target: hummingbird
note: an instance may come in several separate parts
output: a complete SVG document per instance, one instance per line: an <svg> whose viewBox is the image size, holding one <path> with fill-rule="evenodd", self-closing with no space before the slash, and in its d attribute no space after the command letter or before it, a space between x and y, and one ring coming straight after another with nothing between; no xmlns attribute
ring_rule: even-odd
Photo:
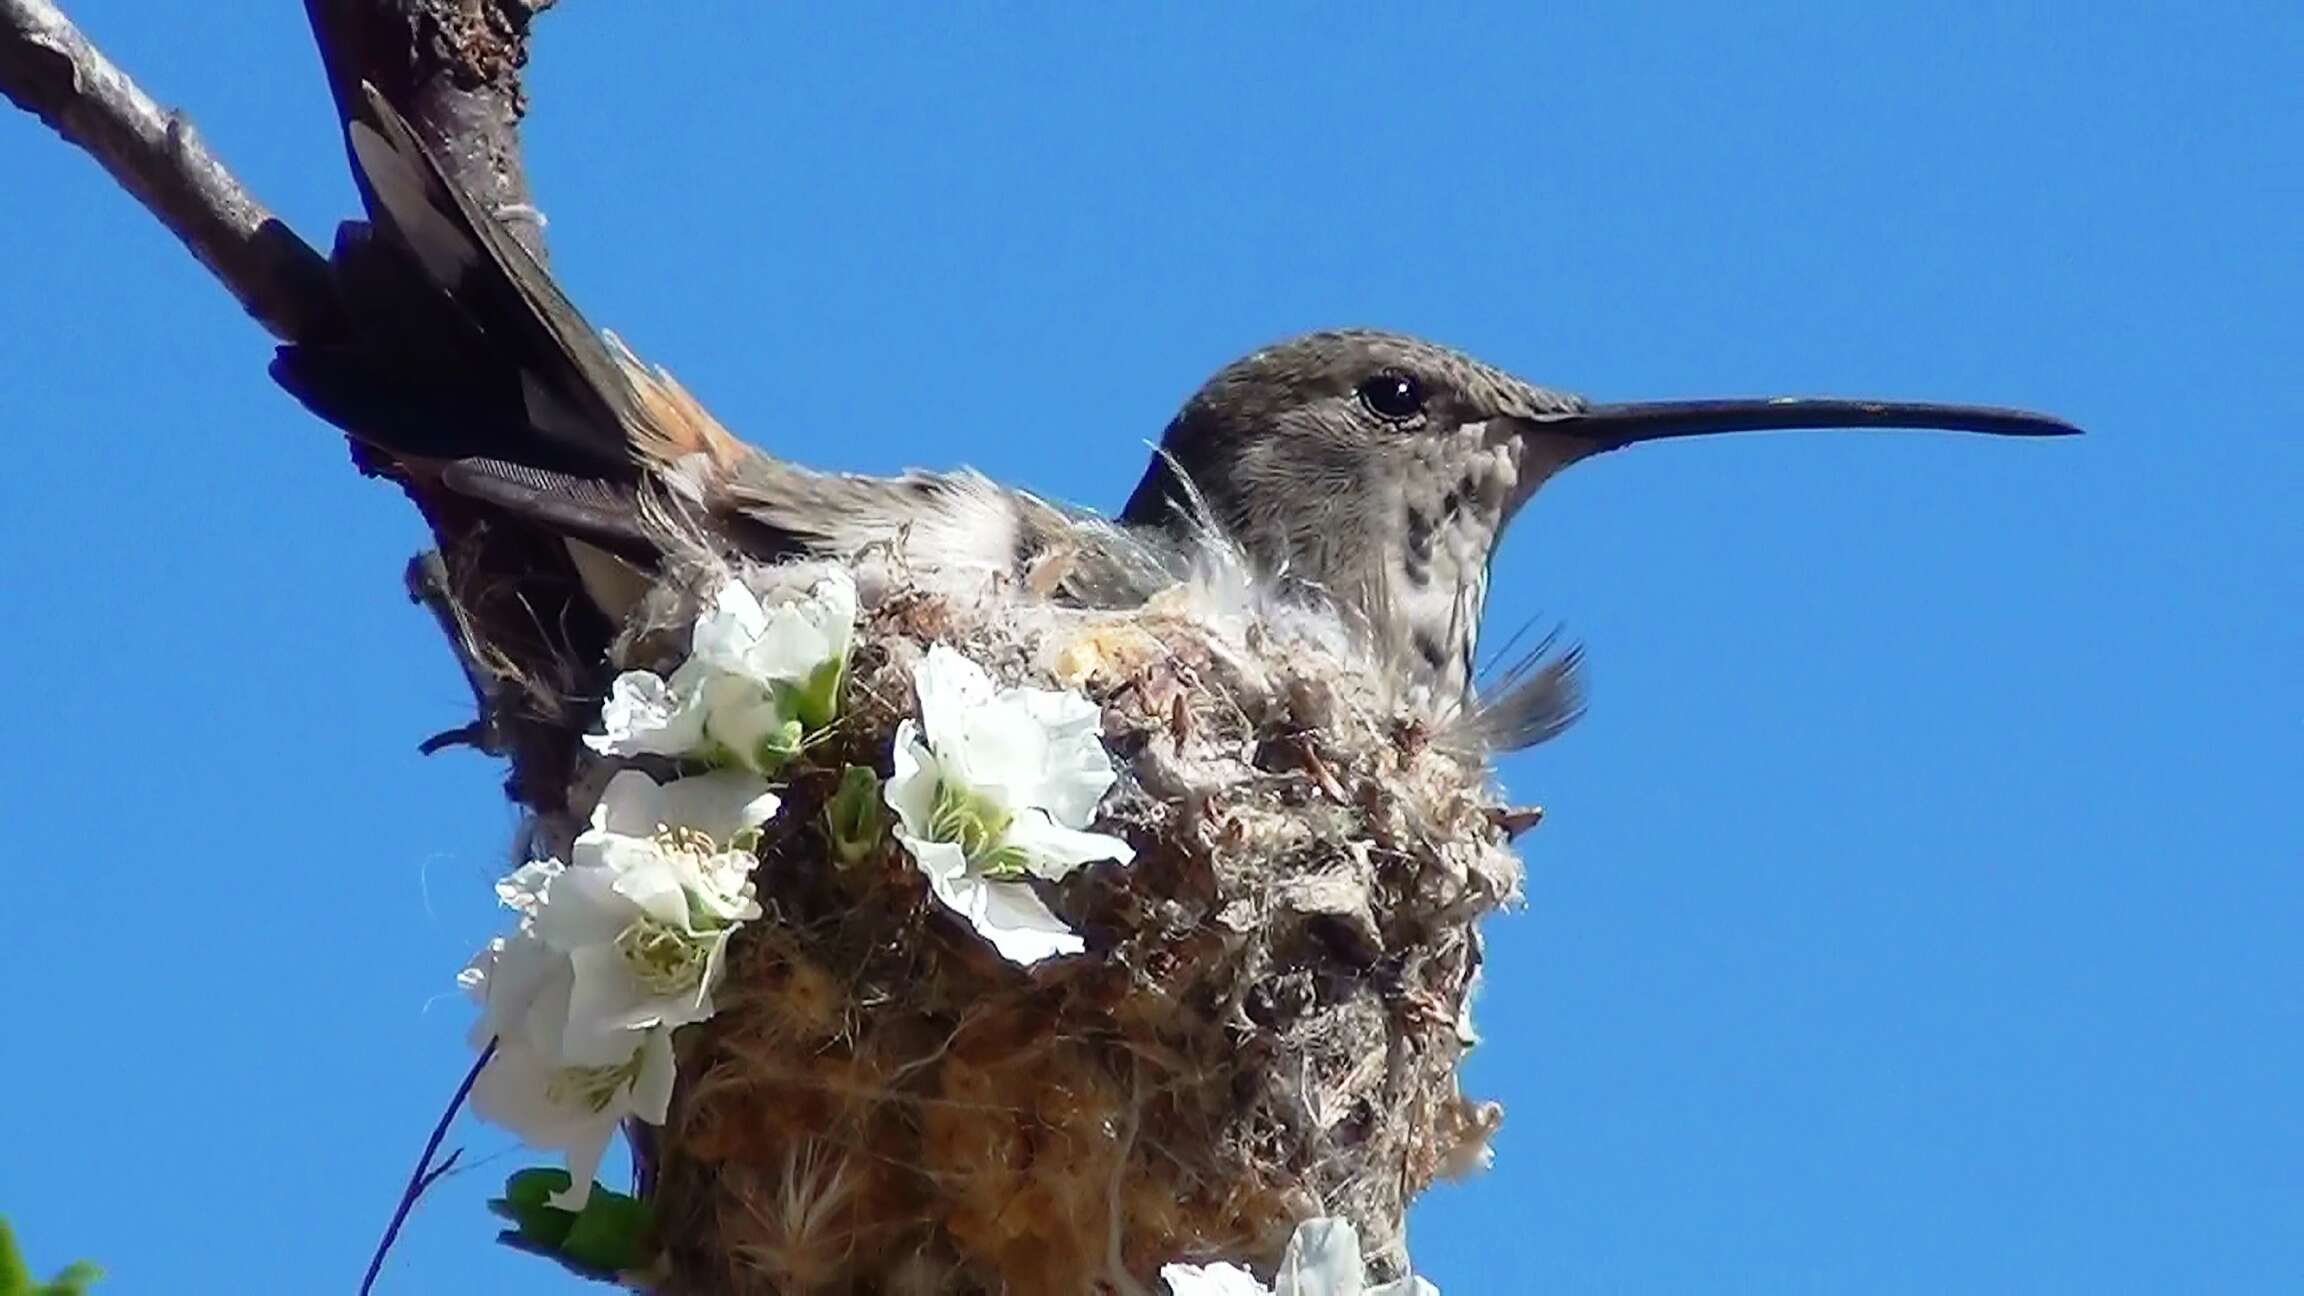
<svg viewBox="0 0 2304 1296"><path fill-rule="evenodd" d="M2070 436L2080 429L2048 415L1991 406L1809 397L1726 398L1605 403L1531 383L1442 345L1377 330L1342 330L1308 334L1250 354L1224 368L1188 399L1119 517L1124 526L1171 529L1193 509L1204 510L1260 570L1324 589L1358 614L1379 645L1430 704L1445 705L1471 687L1492 556L1506 527L1545 482L1572 464L1631 445L1669 438L1763 430L1901 428L2018 436ZM1490 749L1514 749L1550 737L1574 717L1573 652L1464 713L1477 718Z"/></svg>
<svg viewBox="0 0 2304 1296"><path fill-rule="evenodd" d="M330 259L349 322L342 335L280 347L271 370L288 392L353 438L363 466L401 480L433 512L557 541L589 601L612 625L645 585L661 541L643 517L650 498L676 501L734 554L845 559L871 544L894 546L914 568L1008 575L1054 598L1100 606L1141 599L1189 568L1194 553L1216 536L1283 597L1326 601L1365 633L1408 701L1473 725L1488 751L1523 747L1555 735L1581 711L1575 650L1535 663L1488 696L1475 696L1474 669L1492 558L1503 531L1545 481L1576 462L1646 441L1741 431L1807 428L1915 428L2027 437L2073 435L2079 429L2049 415L1987 406L1817 398L1752 398L1604 403L1534 384L1442 345L1380 330L1323 330L1267 346L1225 367L1184 401L1122 511L1109 520L961 470L873 477L808 468L734 437L670 377L588 323L540 262L435 159L404 118L366 86L346 133L368 220L342 228Z"/></svg>

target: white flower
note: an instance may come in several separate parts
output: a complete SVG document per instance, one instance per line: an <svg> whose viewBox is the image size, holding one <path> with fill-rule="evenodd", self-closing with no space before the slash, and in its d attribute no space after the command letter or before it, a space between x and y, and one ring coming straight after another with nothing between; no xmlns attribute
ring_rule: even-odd
<svg viewBox="0 0 2304 1296"><path fill-rule="evenodd" d="M1350 1221L1341 1217L1321 1217L1299 1223L1281 1260L1275 1286L1267 1288L1245 1269L1225 1262L1206 1265L1168 1264L1160 1273L1172 1296L1438 1296L1436 1286L1416 1275L1378 1285L1367 1285L1357 1232Z"/></svg>
<svg viewBox="0 0 2304 1296"><path fill-rule="evenodd" d="M640 770L620 770L608 783L595 806L588 829L575 839L572 853L576 869L599 866L623 873L671 865L689 893L723 919L758 914L749 897L750 854L731 848L774 815L782 803L762 778L739 771L718 771L659 784ZM651 902L668 922L677 915L667 899Z"/></svg>
<svg viewBox="0 0 2304 1296"><path fill-rule="evenodd" d="M654 1030L643 1036L630 1057L621 1064L587 1068L557 1066L523 1047L501 1043L470 1092L473 1109L481 1118L510 1130L531 1146L562 1150L570 1176L570 1185L547 1198L548 1205L570 1211L582 1211L611 1137L624 1118L635 1117L659 1126L665 1119L673 1086L674 1063L668 1030Z"/></svg>
<svg viewBox="0 0 2304 1296"><path fill-rule="evenodd" d="M795 751L803 733L829 723L835 714L857 610L854 580L837 568L818 582L806 597L768 610L740 580L723 581L691 629L691 655L668 679L641 670L618 675L602 710L603 733L585 737L588 746L609 755L729 756L747 767L766 773Z"/></svg>
<svg viewBox="0 0 2304 1296"><path fill-rule="evenodd" d="M571 1065L598 1066L629 1057L635 1033L702 1020L713 1014L712 992L720 978L725 947L735 925L760 914L752 887L750 837L778 809L778 798L755 776L727 770L659 785L642 772L626 769L611 779L593 813L592 826L573 843L575 864L553 881L532 921L536 939L565 956L571 967L571 996L562 1034L552 1045L555 1056Z"/></svg>
<svg viewBox="0 0 2304 1296"><path fill-rule="evenodd" d="M608 1138L627 1115L661 1124L673 1083L672 1029L710 1016L726 944L735 926L761 913L753 896L751 838L779 806L763 779L728 770L660 785L640 771L624 770L608 782L587 829L574 843L572 866L549 860L524 865L497 885L500 899L521 916L516 934L493 940L457 978L483 1005L471 1037L477 1047L494 1038L498 1050L473 1086L474 1111L535 1145L565 1150L573 1183L552 1204L573 1210L582 1207Z"/></svg>
<svg viewBox="0 0 2304 1296"><path fill-rule="evenodd" d="M690 672L693 660L676 670L671 682L647 670L620 673L614 680L600 716L605 733L585 736L586 744L608 755L683 755L702 747L705 715L702 704L700 670Z"/></svg>
<svg viewBox="0 0 2304 1296"><path fill-rule="evenodd" d="M1021 965L1084 949L1084 942L1049 911L1022 876L1060 879L1083 864L1103 858L1128 863L1134 851L1120 838L1084 831L1116 775L1099 738L1100 712L1080 693L1017 687L996 688L982 668L945 645L933 645L913 673L922 717L899 723L885 798L902 823L895 833L912 854L938 900L962 916L1006 958Z"/></svg>
<svg viewBox="0 0 2304 1296"><path fill-rule="evenodd" d="M459 979L487 1005L474 1032L476 1045L495 1037L496 1050L476 1080L470 1097L475 1113L485 1120L509 1128L530 1145L564 1150L571 1178L570 1187L549 1199L554 1207L579 1211L586 1202L608 1139L626 1115L661 1125L665 1118L675 1073L668 1028L627 1036L625 1052L602 1065L568 1065L556 1055L557 1043L568 1016L574 982L570 960L528 931L512 938L495 940Z"/></svg>
<svg viewBox="0 0 2304 1296"><path fill-rule="evenodd" d="M838 673L847 660L857 611L857 591L848 573L835 568L813 586L807 597L766 610L740 581L725 582L715 593L713 605L698 618L692 637L693 654L717 671L767 684L785 684L805 695L829 681L836 689ZM837 691L800 699L829 707ZM810 721L817 726L831 719L828 713Z"/></svg>
<svg viewBox="0 0 2304 1296"><path fill-rule="evenodd" d="M458 982L482 1008L469 1036L476 1049L492 1038L518 1037L532 1042L542 1053L556 1054L564 1020L565 990L573 978L565 956L547 947L525 926L516 936L493 938L458 976ZM555 1006L564 1009L558 1020L550 1015Z"/></svg>
<svg viewBox="0 0 2304 1296"><path fill-rule="evenodd" d="M1049 910L1026 882L992 880L970 864L960 845L922 841L900 831L896 834L912 853L938 901L961 916L1007 960L1025 967L1051 957L1083 952L1086 943Z"/></svg>

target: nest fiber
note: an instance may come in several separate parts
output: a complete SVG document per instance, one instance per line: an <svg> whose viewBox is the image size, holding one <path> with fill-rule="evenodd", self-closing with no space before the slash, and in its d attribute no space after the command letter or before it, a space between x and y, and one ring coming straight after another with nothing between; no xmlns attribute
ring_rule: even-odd
<svg viewBox="0 0 2304 1296"><path fill-rule="evenodd" d="M785 810L767 827L754 880L764 915L735 935L714 1017L679 1033L678 1085L665 1126L640 1130L641 1187L656 1205L660 1290L681 1293L1155 1292L1164 1262L1230 1260L1270 1273L1298 1220L1336 1214L1356 1223L1377 1278L1405 1270L1404 1211L1426 1185L1481 1161L1499 1109L1465 1099L1457 1085L1483 916L1516 894L1519 874L1485 765L1394 698L1387 674L1328 613L1260 605L1238 581L1192 579L1126 611L1057 608L1019 588L918 582L895 560L854 563L862 608L838 723L784 775ZM1133 844L1132 864L1093 864L1041 893L1086 942L1086 953L1025 968L1009 963L934 900L904 847L890 837L856 863L829 848L821 811L849 763L887 773L897 723L917 714L912 667L938 642L959 649L1005 683L1081 689L1103 709L1103 740L1121 774L1095 826ZM625 668L661 668L679 656L699 591L729 569L701 564L656 589L616 651ZM766 602L804 590L824 569L801 563L736 571Z"/></svg>

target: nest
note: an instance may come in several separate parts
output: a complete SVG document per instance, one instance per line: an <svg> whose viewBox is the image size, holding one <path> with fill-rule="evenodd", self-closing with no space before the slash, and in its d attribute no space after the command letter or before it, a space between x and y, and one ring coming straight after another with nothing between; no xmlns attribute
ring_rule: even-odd
<svg viewBox="0 0 2304 1296"><path fill-rule="evenodd" d="M1162 1263L1231 1260L1270 1273L1296 1222L1336 1214L1357 1224L1377 1278L1404 1271L1406 1205L1434 1179L1479 1163L1501 1111L1458 1090L1466 1009L1480 960L1477 920L1516 894L1520 869L1495 821L1499 807L1482 757L1439 739L1329 614L1265 606L1216 580L1183 583L1127 611L1062 609L1014 588L924 583L893 560L852 563L863 605L840 720L789 773L754 876L763 916L736 934L714 1017L678 1035L680 1081L666 1125L636 1130L640 1185L655 1206L661 1292L1155 1292ZM828 847L820 812L850 762L887 774L896 723L916 713L911 667L933 642L953 645L1006 682L1082 689L1103 708L1105 744L1121 774L1096 825L1135 846L1132 865L1094 865L1042 893L1089 950L1027 969L1008 963L935 901L899 843L845 864ZM660 668L680 655L698 591L721 567L656 588L614 654L626 668ZM805 588L822 568L799 564L741 570L765 601ZM604 772L589 770L571 801L586 804Z"/></svg>

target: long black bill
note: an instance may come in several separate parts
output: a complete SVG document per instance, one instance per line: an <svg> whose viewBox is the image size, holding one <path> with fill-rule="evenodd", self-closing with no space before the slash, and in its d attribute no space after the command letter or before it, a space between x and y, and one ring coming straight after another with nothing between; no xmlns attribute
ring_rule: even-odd
<svg viewBox="0 0 2304 1296"><path fill-rule="evenodd" d="M1599 441L1606 450L1655 439L1747 431L1830 428L1835 429L1893 428L1942 430L2008 436L2077 436L2082 430L2064 420L2031 411L1972 405L1820 398L1726 398L1593 404L1580 413L1545 422L1548 429Z"/></svg>

